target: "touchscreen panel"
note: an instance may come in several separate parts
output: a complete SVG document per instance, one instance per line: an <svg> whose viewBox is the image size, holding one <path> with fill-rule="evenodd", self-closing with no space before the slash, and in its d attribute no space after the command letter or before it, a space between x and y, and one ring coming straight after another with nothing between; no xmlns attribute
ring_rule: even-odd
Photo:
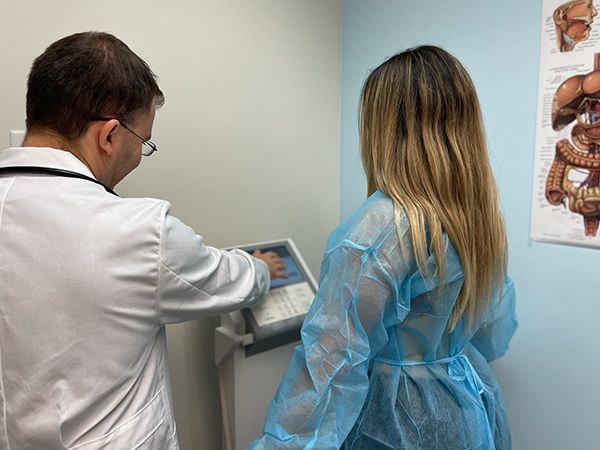
<svg viewBox="0 0 600 450"><path fill-rule="evenodd" d="M271 251L275 252L282 260L287 267L285 271L288 275L288 279L279 278L271 280L270 289L286 286L306 281L305 277L300 270L296 261L285 245L279 245L270 247L260 248L261 252L265 253ZM250 253L254 251L253 249Z"/></svg>

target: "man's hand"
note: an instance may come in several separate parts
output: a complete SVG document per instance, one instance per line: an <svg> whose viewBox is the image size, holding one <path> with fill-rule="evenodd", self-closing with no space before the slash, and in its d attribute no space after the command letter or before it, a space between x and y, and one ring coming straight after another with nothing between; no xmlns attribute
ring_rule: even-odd
<svg viewBox="0 0 600 450"><path fill-rule="evenodd" d="M281 259L275 252L271 251L264 253L263 254L259 248L253 252L252 256L260 259L268 265L270 273L272 279L278 278L282 278L287 279L289 275L285 272L286 266Z"/></svg>

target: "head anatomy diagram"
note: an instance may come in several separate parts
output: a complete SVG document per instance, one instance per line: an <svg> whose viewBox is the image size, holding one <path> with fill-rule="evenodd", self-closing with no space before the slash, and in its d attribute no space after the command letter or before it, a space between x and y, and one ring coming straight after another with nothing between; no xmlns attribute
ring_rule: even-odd
<svg viewBox="0 0 600 450"><path fill-rule="evenodd" d="M454 326L464 313L472 320L488 300L490 292L501 284L505 268L506 238L494 180L489 164L479 103L471 78L458 60L442 49L431 46L421 46L395 55L376 68L368 77L363 87L359 109L360 146L370 194L379 189L394 201L397 218L404 210L410 223L410 234L420 270L427 270L428 238L434 253L440 277L445 276L443 261L446 247L443 236L445 231L460 255L465 277L463 286L455 308L450 326Z"/></svg>
<svg viewBox="0 0 600 450"><path fill-rule="evenodd" d="M593 4L592 0L572 0L557 7L554 12L553 18L556 28L558 49L562 52L568 52L573 50L578 42L588 39L593 18L597 15L597 11Z"/></svg>

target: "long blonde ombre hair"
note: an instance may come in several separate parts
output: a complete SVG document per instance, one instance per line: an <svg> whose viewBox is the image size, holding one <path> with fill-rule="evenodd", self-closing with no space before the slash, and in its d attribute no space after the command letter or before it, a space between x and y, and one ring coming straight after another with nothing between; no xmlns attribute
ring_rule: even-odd
<svg viewBox="0 0 600 450"><path fill-rule="evenodd" d="M446 280L445 261L447 242L443 235L444 231L457 250L463 269L464 281L448 325L451 331L464 314L468 329L487 307L491 297L502 285L506 270L507 246L504 222L500 208L497 190L488 158L483 124L477 95L471 79L460 62L444 50L433 46L421 46L395 55L376 68L368 77L362 89L359 113L360 147L370 195L378 189L393 200L398 225L403 210L410 224L410 234L418 267L427 276L435 275L427 262L432 249L441 287Z"/></svg>

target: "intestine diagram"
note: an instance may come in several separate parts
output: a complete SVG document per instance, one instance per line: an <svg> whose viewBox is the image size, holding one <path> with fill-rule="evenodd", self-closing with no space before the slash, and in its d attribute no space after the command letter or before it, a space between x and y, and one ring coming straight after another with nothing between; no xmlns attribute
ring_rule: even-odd
<svg viewBox="0 0 600 450"><path fill-rule="evenodd" d="M547 178L545 195L548 202L556 206L567 203L572 212L583 216L585 232L585 236L596 236L600 221L600 53L595 53L594 70L584 75L575 75L564 81L555 92L552 105L552 128L557 132L575 121L571 131L572 144L567 138L556 142L556 153Z"/></svg>
<svg viewBox="0 0 600 450"><path fill-rule="evenodd" d="M556 28L557 42L558 47L561 52L569 52L573 50L577 43L588 39L590 33L591 25L597 12L591 0L572 0L561 5L554 10L553 17L554 23Z"/></svg>

